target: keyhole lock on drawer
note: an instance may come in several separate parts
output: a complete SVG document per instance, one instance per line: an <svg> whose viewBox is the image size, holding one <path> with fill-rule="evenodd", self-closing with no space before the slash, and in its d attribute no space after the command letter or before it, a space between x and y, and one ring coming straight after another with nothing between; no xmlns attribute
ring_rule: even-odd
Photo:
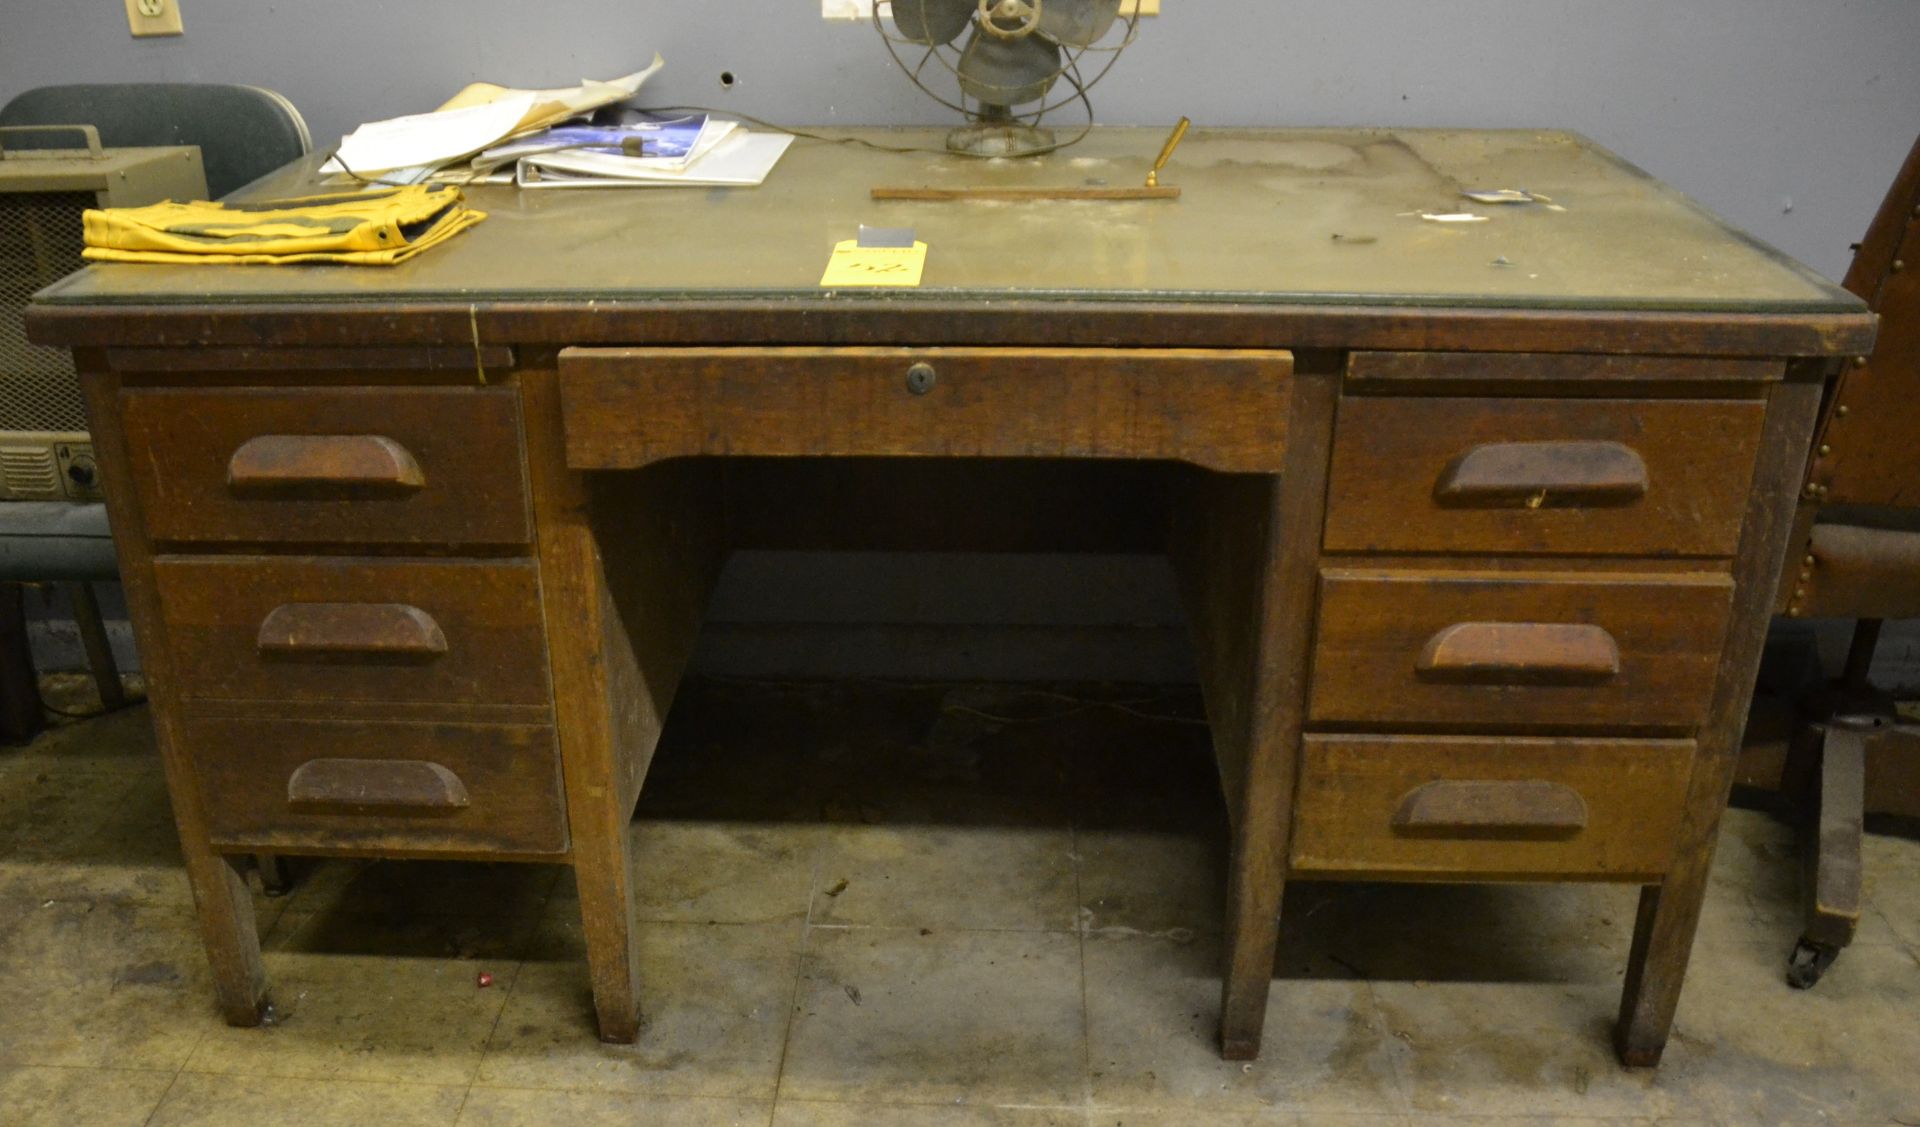
<svg viewBox="0 0 1920 1127"><path fill-rule="evenodd" d="M917 396L924 395L932 390L937 380L937 375L933 366L924 362L912 364L908 371L905 385L910 393Z"/></svg>

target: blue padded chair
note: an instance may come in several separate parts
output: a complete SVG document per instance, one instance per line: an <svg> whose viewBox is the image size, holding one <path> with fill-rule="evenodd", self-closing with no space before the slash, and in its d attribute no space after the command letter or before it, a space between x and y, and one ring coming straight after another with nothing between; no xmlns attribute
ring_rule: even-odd
<svg viewBox="0 0 1920 1127"><path fill-rule="evenodd" d="M22 92L0 107L0 125L93 125L108 147L199 146L210 194L217 199L311 152L309 129L295 107L279 93L257 87L210 84L127 83L47 86ZM66 581L81 639L104 705L113 709L125 701L91 582L118 579L103 505L52 503L0 503L0 583ZM0 593L0 739L23 740L39 729L42 719L35 674L25 639L18 587ZM71 138L53 134L9 139L10 149L72 147Z"/></svg>
<svg viewBox="0 0 1920 1127"><path fill-rule="evenodd" d="M298 110L282 95L259 87L212 84L131 83L59 85L27 90L0 107L0 125L91 124L97 128L103 144L109 147L193 145L200 148L210 195L217 199L312 151L310 134ZM54 146L72 143L57 137L9 142L11 147Z"/></svg>

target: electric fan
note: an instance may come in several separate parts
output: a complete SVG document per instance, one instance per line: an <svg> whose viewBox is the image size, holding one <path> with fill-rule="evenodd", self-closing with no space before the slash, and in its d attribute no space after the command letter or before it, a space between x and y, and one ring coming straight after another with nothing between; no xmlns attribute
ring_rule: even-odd
<svg viewBox="0 0 1920 1127"><path fill-rule="evenodd" d="M1089 127L1093 111L1086 92L1109 70L1120 51L1132 41L1137 15L1119 21L1122 0L892 0L893 33L887 32L876 3L873 19L892 56L918 88L943 104L964 114L970 123L949 133L948 149L975 156L1022 156L1046 153L1060 146L1052 131L1040 125L1046 114L1076 100L1085 105ZM923 72L936 59L956 78L960 93L958 103L939 94L923 81ZM1106 63L1089 79L1081 72L1079 59L1090 50L1107 54ZM903 43L927 48L918 62L910 65L896 47ZM1046 99L1062 77L1073 93L1050 104ZM1118 24L1125 31L1116 44L1100 46ZM1037 102L1039 108L1016 114L1015 108ZM965 32L967 38L954 57L955 44Z"/></svg>

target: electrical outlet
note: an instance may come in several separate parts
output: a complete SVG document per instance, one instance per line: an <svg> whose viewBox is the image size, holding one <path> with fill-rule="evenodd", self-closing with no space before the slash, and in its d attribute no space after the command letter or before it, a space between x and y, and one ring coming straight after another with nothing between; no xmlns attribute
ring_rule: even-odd
<svg viewBox="0 0 1920 1127"><path fill-rule="evenodd" d="M184 33L178 0L125 0L131 34L136 37L163 36L176 36Z"/></svg>

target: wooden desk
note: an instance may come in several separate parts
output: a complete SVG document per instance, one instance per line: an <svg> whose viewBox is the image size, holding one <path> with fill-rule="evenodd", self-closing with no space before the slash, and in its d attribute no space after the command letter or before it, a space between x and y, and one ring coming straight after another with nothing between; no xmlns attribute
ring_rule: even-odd
<svg viewBox="0 0 1920 1127"><path fill-rule="evenodd" d="M577 869L601 1037L631 1041L641 1001L625 829L722 555L736 545L1125 548L1169 553L1187 596L1234 836L1222 1035L1227 1056L1257 1052L1287 878L1624 881L1644 886L1617 1037L1624 1061L1651 1065L1668 1037L1824 374L1870 345L1874 325L1859 303L1581 139L1549 132L1197 131L1167 176L1185 189L1177 203L872 203L872 184L1135 182L1158 148L1159 132L1105 130L1042 161L985 163L801 142L759 191L474 192L488 222L398 269L116 267L90 270L43 293L30 318L36 339L77 349L188 865L226 1018L256 1022L267 990L237 859L250 852L561 861ZM914 227L933 250L920 290L823 292L814 287L831 247L863 223ZM1552 196L1466 225L1422 218L1466 208L1460 190L1503 186ZM296 169L265 190L290 195L307 182Z"/></svg>

